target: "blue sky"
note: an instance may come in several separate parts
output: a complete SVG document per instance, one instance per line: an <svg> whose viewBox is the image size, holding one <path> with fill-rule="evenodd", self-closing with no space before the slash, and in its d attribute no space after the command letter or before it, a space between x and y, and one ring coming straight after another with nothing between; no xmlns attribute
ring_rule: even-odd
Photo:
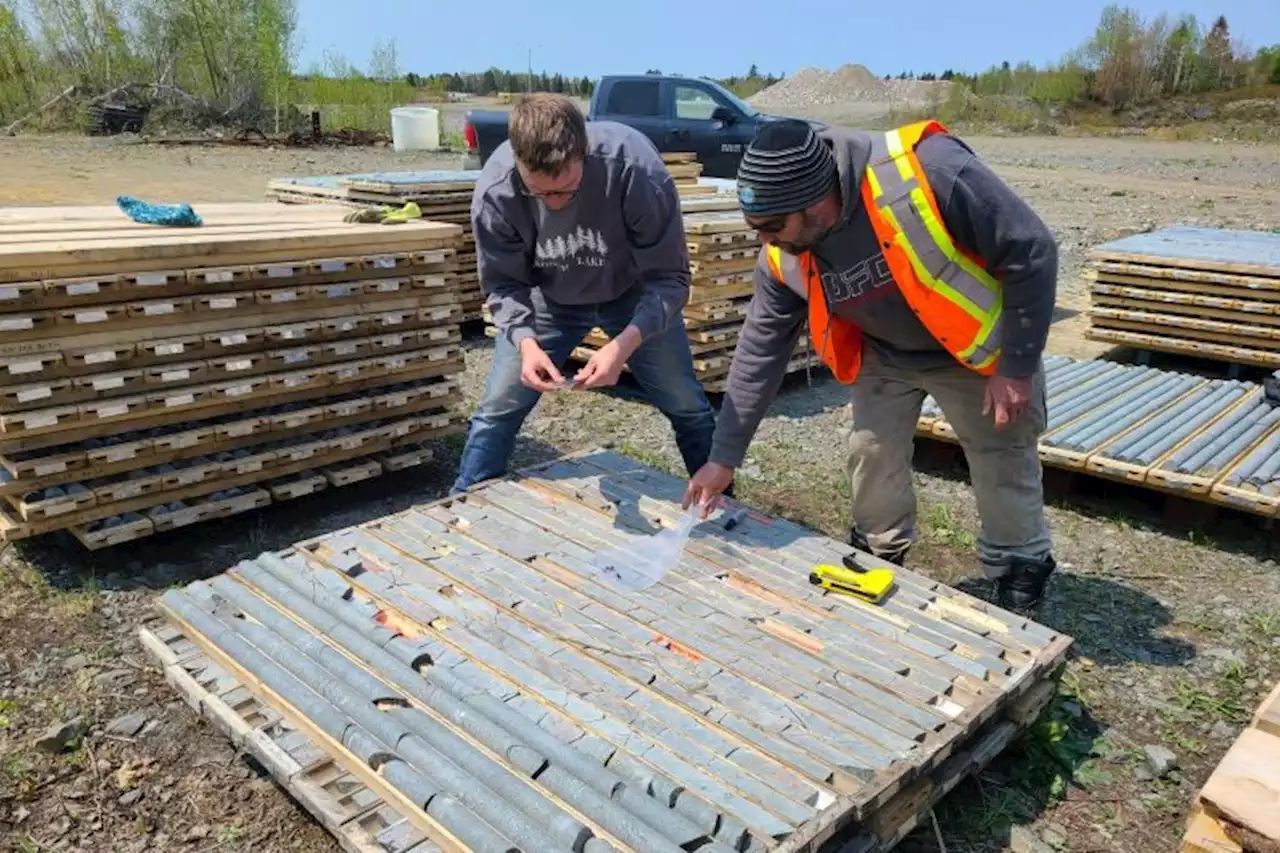
<svg viewBox="0 0 1280 853"><path fill-rule="evenodd" d="M727 76L756 63L762 72L791 73L805 66L833 68L849 62L861 63L880 75L907 70L980 70L1002 61L1052 62L1090 37L1106 3L1078 0L931 0L861 3L851 0L732 0L728 3L651 0L639 3L604 0L543 0L535 3L504 0L466 3L431 0L298 0L302 71L318 60L326 49L338 51L359 68L366 68L372 47L381 39L396 38L402 70L423 73L460 70L481 71L490 66L524 70L531 47L534 70L596 77L603 74L642 72L650 68L690 75ZM1233 35L1246 37L1252 47L1280 42L1280 0L1184 0L1178 5L1136 0L1125 4L1150 17L1162 12L1195 14L1207 26L1219 14L1226 14ZM490 19L481 24L481 9Z"/></svg>

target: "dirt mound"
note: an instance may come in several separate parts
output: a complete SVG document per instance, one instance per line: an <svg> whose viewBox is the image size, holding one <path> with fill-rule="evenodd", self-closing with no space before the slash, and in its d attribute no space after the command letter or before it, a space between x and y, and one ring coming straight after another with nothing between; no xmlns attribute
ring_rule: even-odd
<svg viewBox="0 0 1280 853"><path fill-rule="evenodd" d="M833 71L806 67L748 99L752 105L762 109L796 109L851 102L877 103L881 104L918 103L927 101L943 84L930 81L908 80L883 80L877 77L864 66L856 64L847 64Z"/></svg>

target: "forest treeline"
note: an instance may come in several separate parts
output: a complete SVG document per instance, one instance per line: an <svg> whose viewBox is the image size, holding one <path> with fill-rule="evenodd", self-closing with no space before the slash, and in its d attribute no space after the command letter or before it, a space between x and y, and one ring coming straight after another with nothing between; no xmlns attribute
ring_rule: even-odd
<svg viewBox="0 0 1280 853"><path fill-rule="evenodd" d="M586 77L495 68L428 73L404 67L395 40L380 42L361 65L332 48L307 68L298 67L299 39L296 0L0 0L0 128L65 99L81 104L118 93L183 109L209 120L245 120L318 107L348 106L353 111L336 119L353 124L387 121L386 108L394 104L443 98L449 93L479 95L538 90L590 96L594 81ZM1147 19L1136 10L1116 5L1103 11L1094 35L1059 62L1048 66L1002 61L981 72L909 68L892 77L950 81L977 96L1010 96L1066 106L1090 103L1119 109L1169 97L1280 82L1280 45L1250 47L1233 34L1225 15L1207 23L1190 16L1161 15ZM720 79L721 84L746 98L782 78L751 66L745 74Z"/></svg>

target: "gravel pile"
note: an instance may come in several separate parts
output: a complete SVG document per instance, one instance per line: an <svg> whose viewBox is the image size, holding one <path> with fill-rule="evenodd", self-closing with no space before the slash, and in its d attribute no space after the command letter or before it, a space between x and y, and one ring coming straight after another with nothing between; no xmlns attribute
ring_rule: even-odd
<svg viewBox="0 0 1280 853"><path fill-rule="evenodd" d="M852 102L882 103L887 104L925 102L935 92L945 92L947 83L913 80L881 80L863 65L847 64L834 71L814 68L805 68L749 98L751 105L764 109L796 109Z"/></svg>

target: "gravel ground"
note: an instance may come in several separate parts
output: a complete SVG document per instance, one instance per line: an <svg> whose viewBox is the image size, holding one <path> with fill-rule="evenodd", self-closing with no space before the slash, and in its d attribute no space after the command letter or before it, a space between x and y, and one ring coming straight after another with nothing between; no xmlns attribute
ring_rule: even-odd
<svg viewBox="0 0 1280 853"><path fill-rule="evenodd" d="M1157 502L1142 492L1100 494L1053 495L1050 514L1063 567L1040 619L1079 638L1059 700L1033 735L1006 753L978 780L962 784L936 811L949 851L1164 851L1176 848L1188 803L1263 695L1280 676L1280 545L1255 520L1227 518L1190 529L1162 525ZM178 700L138 647L133 634L159 589L214 574L243 557L443 495L455 469L461 442L445 441L429 467L92 556L58 536L6 547L0 555L0 846L15 851L337 851L337 846L313 820ZM1097 352L1080 337L1085 296L1078 277L1089 245L1170 222L1280 228L1280 160L1274 148L1104 140L980 138L972 144L1038 208L1060 238L1064 264L1052 351L1080 355ZM159 148L78 139L0 140L0 204L109 203L118 192L174 201L257 199L271 176L376 169L447 168L452 165L380 150L308 151ZM840 538L847 527L847 487L842 478L842 446L849 416L845 393L827 380L795 379L763 427L742 473L741 498ZM602 443L678 474L678 456L666 422L645 406L613 395L577 394L545 399L526 426L517 465ZM977 521L964 472L951 465L922 464L916 476L923 537L912 566L949 583L970 584ZM490 363L488 342L480 338L469 348L465 390L473 403ZM903 849L937 850L931 830L914 836Z"/></svg>

